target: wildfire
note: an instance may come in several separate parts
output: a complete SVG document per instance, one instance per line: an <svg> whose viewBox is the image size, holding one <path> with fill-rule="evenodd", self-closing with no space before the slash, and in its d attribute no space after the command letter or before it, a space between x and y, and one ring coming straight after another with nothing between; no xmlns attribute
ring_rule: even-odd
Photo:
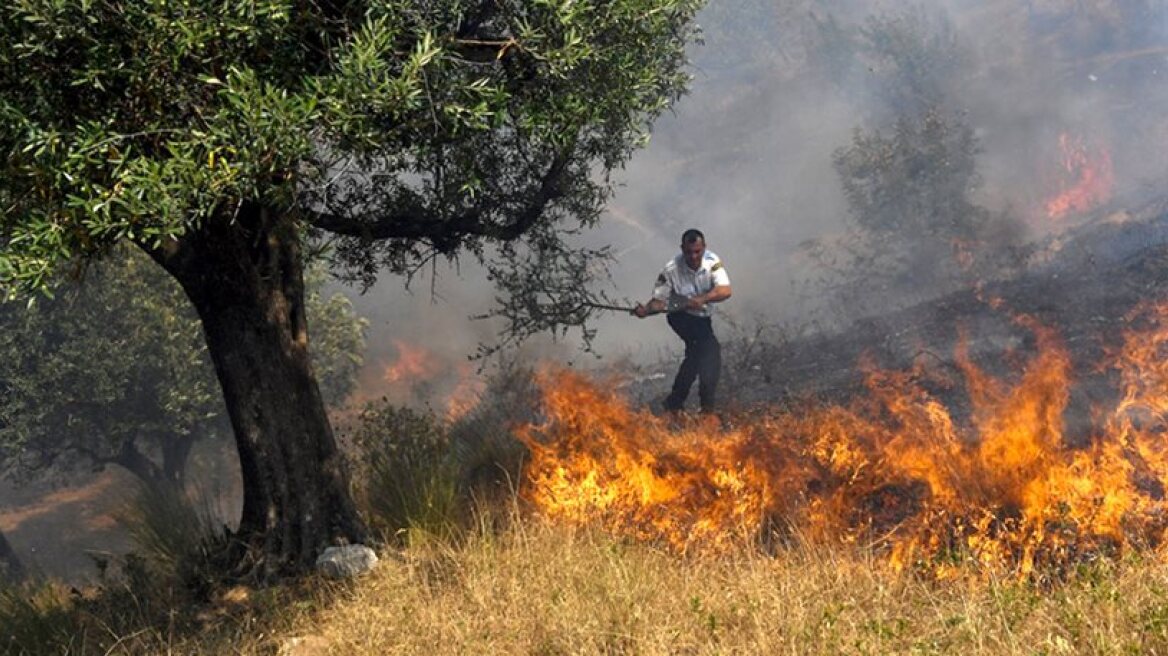
<svg viewBox="0 0 1168 656"><path fill-rule="evenodd" d="M446 418L450 421L454 421L466 415L478 405L486 386L484 380L476 374L473 366L466 362L461 362L454 368L456 381L453 387L447 395L446 404Z"/></svg>
<svg viewBox="0 0 1168 656"><path fill-rule="evenodd" d="M439 358L426 348L413 345L403 340L395 339L393 343L398 355L397 360L385 369L383 376L384 381L389 384L430 379L436 377L444 368Z"/></svg>
<svg viewBox="0 0 1168 656"><path fill-rule="evenodd" d="M1057 334L1026 317L1016 319L1037 337L1037 351L1010 380L995 378L974 363L963 340L954 358L964 381L962 401L945 401L923 370L885 371L868 367L867 394L846 405L815 405L792 411L764 410L726 430L715 421L672 428L661 418L630 408L616 393L571 372L547 372L540 377L547 422L522 428L519 435L531 452L522 487L523 495L548 517L662 543L683 552L723 552L755 539L794 534L811 541L857 543L875 548L896 569L912 568L939 577L956 576L965 566L1012 568L1022 575L1061 569L1083 559L1162 544L1168 526L1163 495L1168 473L1168 450L1162 439L1168 407L1168 306L1144 307L1129 319L1142 327L1128 333L1111 360L1122 386L1115 407L1095 413L1100 419L1089 435L1067 437L1062 417L1072 389L1071 359Z"/></svg>
<svg viewBox="0 0 1168 656"><path fill-rule="evenodd" d="M395 403L405 405L436 405L444 408L444 418L454 422L476 407L486 384L468 362L452 362L423 346L396 338L393 342L397 357L390 363L372 363L370 370L363 374L353 397L357 405L383 397Z"/></svg>
<svg viewBox="0 0 1168 656"><path fill-rule="evenodd" d="M1061 156L1061 172L1058 193L1045 202L1046 216L1058 221L1073 212L1081 213L1086 212L1110 200L1114 183L1114 173L1110 154L1103 148L1091 148L1080 138L1063 133L1058 137Z"/></svg>

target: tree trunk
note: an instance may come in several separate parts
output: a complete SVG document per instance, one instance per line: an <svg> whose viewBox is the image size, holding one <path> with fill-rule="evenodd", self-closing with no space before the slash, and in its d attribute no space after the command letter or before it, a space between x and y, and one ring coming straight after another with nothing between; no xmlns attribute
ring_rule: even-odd
<svg viewBox="0 0 1168 656"><path fill-rule="evenodd" d="M179 489L183 488L186 463L195 441L194 435L164 434L160 436L162 459L161 466L138 449L135 440L127 439L113 458L94 458L99 463L111 463L121 466L147 485L171 485Z"/></svg>
<svg viewBox="0 0 1168 656"><path fill-rule="evenodd" d="M214 217L178 240L149 251L181 283L201 318L209 351L223 390L226 407L235 435L242 473L244 502L236 545L245 548L230 555L237 572L268 577L306 572L322 549L332 544L364 541L367 531L352 502L346 474L310 363L305 319L301 243L293 222L264 207L244 203L228 217Z"/></svg>
<svg viewBox="0 0 1168 656"><path fill-rule="evenodd" d="M134 439L126 439L117 453L112 459L104 460L121 466L146 484L157 484L163 481L163 471L157 464L138 450Z"/></svg>
<svg viewBox="0 0 1168 656"><path fill-rule="evenodd" d="M4 532L0 532L0 581L6 581L15 583L23 580L25 573L23 566L18 557L3 533Z"/></svg>
<svg viewBox="0 0 1168 656"><path fill-rule="evenodd" d="M162 451L163 461L162 468L165 479L181 488L185 482L185 476L186 464L194 444L195 439L193 435L183 435L174 434L165 436L162 442Z"/></svg>

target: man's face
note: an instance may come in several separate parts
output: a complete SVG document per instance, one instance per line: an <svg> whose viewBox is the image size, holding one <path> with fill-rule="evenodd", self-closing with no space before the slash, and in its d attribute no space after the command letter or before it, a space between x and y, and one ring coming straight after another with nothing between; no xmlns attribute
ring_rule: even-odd
<svg viewBox="0 0 1168 656"><path fill-rule="evenodd" d="M705 251L705 245L703 239L698 239L691 243L684 243L681 245L683 256L688 267L692 270L696 270L700 267Z"/></svg>

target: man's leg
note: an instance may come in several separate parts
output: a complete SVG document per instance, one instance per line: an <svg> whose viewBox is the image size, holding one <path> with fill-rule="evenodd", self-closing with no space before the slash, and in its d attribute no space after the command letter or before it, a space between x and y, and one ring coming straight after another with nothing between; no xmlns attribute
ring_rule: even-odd
<svg viewBox="0 0 1168 656"><path fill-rule="evenodd" d="M700 346L699 385L699 394L701 410L704 413L709 413L715 410L716 391L721 369L721 355L720 344L716 339L711 331L708 338L702 341Z"/></svg>
<svg viewBox="0 0 1168 656"><path fill-rule="evenodd" d="M695 380L698 376L701 362L700 357L699 341L695 338L693 320L699 318L679 312L668 315L667 320L672 329L685 342L685 354L675 377L671 393L665 400L663 404L666 410L677 411L682 409Z"/></svg>

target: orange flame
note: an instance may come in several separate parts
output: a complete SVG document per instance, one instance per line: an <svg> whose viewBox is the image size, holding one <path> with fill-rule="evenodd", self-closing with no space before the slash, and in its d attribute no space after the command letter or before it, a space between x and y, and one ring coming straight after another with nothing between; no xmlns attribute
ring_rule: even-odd
<svg viewBox="0 0 1168 656"><path fill-rule="evenodd" d="M955 358L963 379L968 412L959 413L931 391L923 370L883 371L867 367L868 394L846 405L814 405L794 411L765 410L726 430L715 421L671 428L665 420L630 408L616 393L570 372L546 372L540 377L547 422L522 428L518 436L531 450L521 493L547 516L570 523L595 525L642 540L660 541L682 552L721 552L784 528L815 541L873 545L895 569L913 568L941 578L958 574L962 565L1014 568L1021 575L1062 568L1087 557L1162 543L1167 527L1163 493L1168 475L1168 448L1159 437L1168 426L1168 306L1140 309L1144 330L1129 332L1114 359L1123 386L1122 399L1078 449L1068 445L1062 417L1072 388L1070 358L1057 334L1025 316L1016 319L1037 337L1036 352L1010 381L990 376L974 363L963 337Z"/></svg>
<svg viewBox="0 0 1168 656"><path fill-rule="evenodd" d="M443 367L439 359L430 351L424 347L416 346L396 338L393 343L398 355L398 359L384 370L383 378L386 383L393 384L429 379L436 377L442 371Z"/></svg>
<svg viewBox="0 0 1168 656"><path fill-rule="evenodd" d="M1059 192L1045 202L1046 217L1056 220L1062 219L1072 212L1081 213L1087 212L1110 200L1114 183L1114 173L1110 155L1104 148L1090 149L1083 139L1063 133L1059 137L1059 145L1062 157L1061 165L1062 175L1059 184Z"/></svg>
<svg viewBox="0 0 1168 656"><path fill-rule="evenodd" d="M429 349L400 339L394 339L393 344L397 354L391 364L375 363L360 376L358 388L351 398L352 404L359 405L383 397L394 403L404 405L417 404L426 405L437 404L445 409L444 416L447 421L456 421L475 408L486 384L469 362L452 362Z"/></svg>
<svg viewBox="0 0 1168 656"><path fill-rule="evenodd" d="M455 368L457 381L447 396L446 405L446 417L448 421L456 421L476 408L486 387L486 383L476 372L473 366L466 362L462 362Z"/></svg>

